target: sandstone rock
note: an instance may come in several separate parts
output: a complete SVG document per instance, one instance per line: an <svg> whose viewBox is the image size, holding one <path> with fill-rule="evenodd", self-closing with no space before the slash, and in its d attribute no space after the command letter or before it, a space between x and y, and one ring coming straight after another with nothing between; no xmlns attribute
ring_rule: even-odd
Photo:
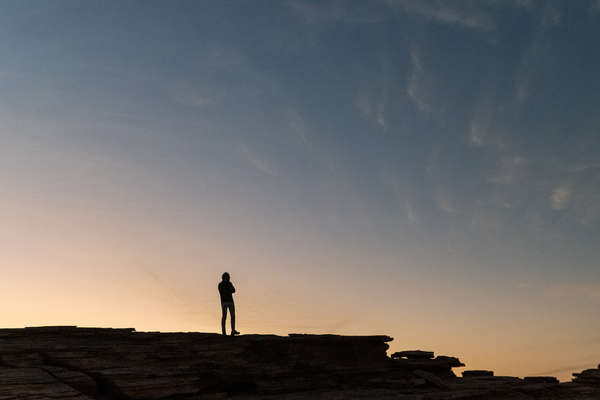
<svg viewBox="0 0 600 400"><path fill-rule="evenodd" d="M392 358L404 358L413 360L414 359L420 360L421 359L431 359L434 357L434 353L429 351L414 350L410 350L408 351L404 351L396 352L391 355Z"/></svg>
<svg viewBox="0 0 600 400"><path fill-rule="evenodd" d="M439 388L446 389L448 386L442 379L435 375L429 372L421 370L416 370L412 372L415 375L426 380L429 383Z"/></svg>
<svg viewBox="0 0 600 400"><path fill-rule="evenodd" d="M414 358L403 357L389 358L386 353L391 338L387 336L352 336L293 334L286 336L264 335L243 335L234 338L210 333L177 333L137 332L131 329L78 328L70 326L16 329L0 329L0 400L44 400L48 399L77 400L194 400L206 398L271 399L384 399L439 400L560 399L567 400L600 399L599 369L587 370L578 374L572 383L548 385L546 380L525 380L509 377L482 376L476 379L457 378L451 369L463 365L458 358L445 356Z"/></svg>
<svg viewBox="0 0 600 400"><path fill-rule="evenodd" d="M43 370L38 368L0 368L0 399L30 399L34 400L51 399L77 400L93 400L87 396L55 378Z"/></svg>
<svg viewBox="0 0 600 400"><path fill-rule="evenodd" d="M464 366L457 357L438 356L434 359L417 359L419 360L399 358L393 359L394 364L402 368L405 368L413 370L420 369L428 371L450 371L451 368Z"/></svg>
<svg viewBox="0 0 600 400"><path fill-rule="evenodd" d="M326 389L366 385L367 380L391 371L390 360L386 354L391 337L383 336L293 335L285 337L270 335L244 335L233 338L216 334L136 332L132 329L104 329L61 326L7 330L0 330L0 360L5 369L0 388L0 400L5 393L14 394L26 393L33 384L50 398L50 393L59 393L61 397L89 396L96 398L136 399L193 398L197 393L209 394L228 393L232 394L277 393L319 388ZM19 394L12 398L24 398Z"/></svg>
<svg viewBox="0 0 600 400"><path fill-rule="evenodd" d="M462 376L465 378L472 377L493 376L494 375L494 371L484 370L466 370L462 372Z"/></svg>
<svg viewBox="0 0 600 400"><path fill-rule="evenodd" d="M426 380L422 378L414 378L410 380L410 383L414 386L423 386L427 384L427 380Z"/></svg>
<svg viewBox="0 0 600 400"><path fill-rule="evenodd" d="M573 382L581 384L589 385L594 386L600 386L600 364L598 369L588 369L583 371L579 373L573 373L574 377Z"/></svg>
<svg viewBox="0 0 600 400"><path fill-rule="evenodd" d="M458 358L454 357L443 356L439 356L434 359L434 360L440 362L440 363L444 362L448 364L451 367L464 367L465 365Z"/></svg>
<svg viewBox="0 0 600 400"><path fill-rule="evenodd" d="M531 376L529 377L525 377L524 380L525 382L536 383L559 383L558 379L556 377L546 376Z"/></svg>

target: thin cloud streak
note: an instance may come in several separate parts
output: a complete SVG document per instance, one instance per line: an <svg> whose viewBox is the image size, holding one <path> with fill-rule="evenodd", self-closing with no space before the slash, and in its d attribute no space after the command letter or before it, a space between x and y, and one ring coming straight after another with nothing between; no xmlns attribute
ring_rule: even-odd
<svg viewBox="0 0 600 400"><path fill-rule="evenodd" d="M279 177L280 175L279 170L275 169L273 165L265 159L258 157L247 145L243 144L240 147L242 152L253 167L258 171L266 175L274 177Z"/></svg>
<svg viewBox="0 0 600 400"><path fill-rule="evenodd" d="M386 0L387 4L395 8L401 8L408 13L423 17L435 22L452 25L479 31L489 31L495 29L494 21L485 13L475 8L471 7L465 2L442 2L431 0L414 1L408 0Z"/></svg>
<svg viewBox="0 0 600 400"><path fill-rule="evenodd" d="M427 100L425 73L421 58L418 49L412 47L410 52L411 70L408 77L406 92L409 98L413 101L417 108L423 112L431 112L432 107Z"/></svg>

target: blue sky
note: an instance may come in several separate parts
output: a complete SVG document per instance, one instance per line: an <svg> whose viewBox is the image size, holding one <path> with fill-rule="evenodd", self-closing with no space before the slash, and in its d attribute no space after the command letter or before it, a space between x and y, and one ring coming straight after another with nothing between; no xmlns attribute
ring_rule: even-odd
<svg viewBox="0 0 600 400"><path fill-rule="evenodd" d="M316 289L319 301L331 301L345 317L321 328L352 332L373 328L395 335L384 310L368 322L353 322L352 309L365 298L394 309L409 301L416 313L474 324L520 308L533 327L519 337L533 343L541 328L569 326L557 340L571 340L591 328L589 318L600 302L599 240L600 236L600 51L600 1L322 1L195 2L5 1L0 18L0 178L3 182L6 263L9 275L27 282L54 282L64 290L82 284L78 277L98 283L98 305L111 281L101 277L113 270L134 281L157 279L172 292L189 293L191 305L198 302L191 282L209 282L225 268L245 284L260 280L252 299L271 293L266 305L308 302ZM77 314L43 318L26 314L9 322L27 325L77 318ZM141 327L183 329L187 322L166 318ZM256 313L252 329L286 329ZM121 320L84 319L88 324L107 325L132 320L133 311ZM439 345L458 352L467 344L458 339ZM322 321L301 308L293 319ZM151 289L135 295L155 306ZM414 299L431 289L423 305ZM556 311L538 320L549 305ZM74 279L63 283L56 271ZM590 338L598 355L600 341Z"/></svg>

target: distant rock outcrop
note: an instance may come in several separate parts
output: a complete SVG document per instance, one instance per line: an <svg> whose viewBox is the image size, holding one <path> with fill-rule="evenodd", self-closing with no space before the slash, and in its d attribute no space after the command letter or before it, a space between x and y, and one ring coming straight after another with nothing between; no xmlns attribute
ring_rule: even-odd
<svg viewBox="0 0 600 400"><path fill-rule="evenodd" d="M285 337L272 335L246 335L231 337L207 333L175 333L137 332L133 329L80 328L67 326L0 330L0 399L127 400L179 400L211 398L286 399L438 399L600 399L600 370L585 370L572 383L562 384L548 377L526 378L494 377L492 371L473 371L458 379L451 369L463 365L456 357L435 356L432 352L406 351L387 356L388 343L393 339L387 336L350 336L291 334Z"/></svg>
<svg viewBox="0 0 600 400"><path fill-rule="evenodd" d="M592 386L596 387L600 387L600 365L599 363L598 368L594 369L588 369L583 371L579 373L573 373L574 378L573 382Z"/></svg>

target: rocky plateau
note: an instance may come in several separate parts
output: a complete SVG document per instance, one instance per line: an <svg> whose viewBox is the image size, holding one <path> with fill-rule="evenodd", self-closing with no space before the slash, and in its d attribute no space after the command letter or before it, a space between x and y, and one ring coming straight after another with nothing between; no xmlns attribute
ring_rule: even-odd
<svg viewBox="0 0 600 400"><path fill-rule="evenodd" d="M451 369L464 366L456 357L435 356L433 352L412 350L387 355L388 343L394 339L387 336L354 336L291 334L287 336L263 335L244 335L232 337L209 333L178 333L138 332L133 329L82 328L71 326L15 329L0 329L0 400L28 399L101 400L171 400L206 399L379 399L458 400L501 399L516 400L539 399L600 399L600 369L590 369L575 374L572 382L559 383L554 377L529 377L523 378L494 376L494 372L481 370L464 371L460 378Z"/></svg>

